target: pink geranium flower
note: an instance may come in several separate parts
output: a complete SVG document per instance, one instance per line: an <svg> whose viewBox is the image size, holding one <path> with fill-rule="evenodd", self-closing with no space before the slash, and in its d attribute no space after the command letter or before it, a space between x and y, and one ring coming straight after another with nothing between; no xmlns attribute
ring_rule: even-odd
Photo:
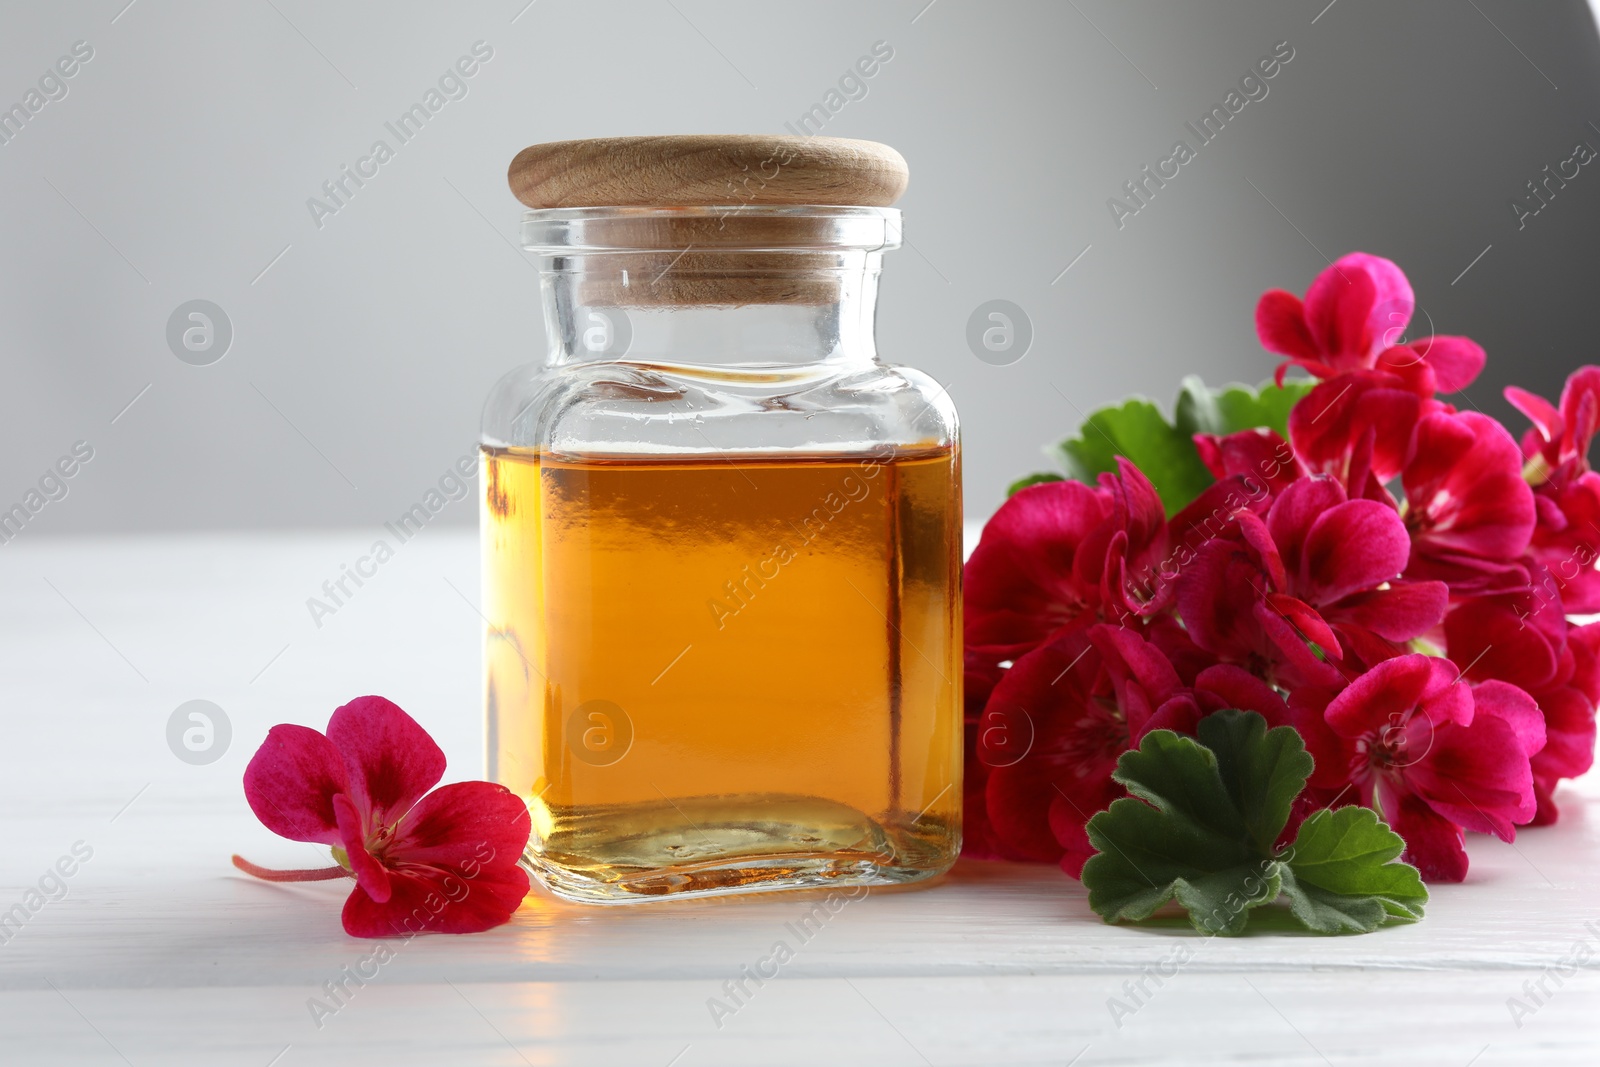
<svg viewBox="0 0 1600 1067"><path fill-rule="evenodd" d="M1587 456L1600 419L1600 367L1589 365L1571 374L1563 390L1559 408L1530 392L1509 386L1505 397L1535 424L1523 437L1524 474L1533 487L1537 518L1529 551L1548 569L1567 611L1584 614L1600 612L1600 496L1600 475L1592 470Z"/></svg>
<svg viewBox="0 0 1600 1067"><path fill-rule="evenodd" d="M1547 743L1533 758L1532 767L1538 810L1533 821L1535 825L1553 824L1559 817L1553 793L1561 780L1574 778L1588 771L1593 765L1596 740L1596 702L1600 700L1600 622L1572 628L1567 637L1567 652L1557 679L1533 694L1545 716Z"/></svg>
<svg viewBox="0 0 1600 1067"><path fill-rule="evenodd" d="M985 767L985 787L976 809L968 807L968 821L978 814L980 839L988 845L987 856L1057 862L1075 878L1092 852L1084 827L1088 819L1124 793L1111 776L1119 756L1156 728L1192 733L1201 716L1226 707L1259 711L1274 726L1287 721L1287 707L1270 685L1233 665L1210 665L1188 686L1160 646L1129 627L1098 624L1086 631L1062 635L1018 660L998 684L978 725L977 760Z"/></svg>
<svg viewBox="0 0 1600 1067"><path fill-rule="evenodd" d="M1103 473L1096 488L1070 481L1036 484L1013 495L990 520L966 565L964 629L968 702L981 707L1006 664L1062 634L1082 630L1099 621L1148 616L1167 606L1172 590L1156 576L1166 551L1168 529L1161 500L1147 479L1132 463L1119 457L1119 474Z"/></svg>
<svg viewBox="0 0 1600 1067"><path fill-rule="evenodd" d="M1462 829L1492 833L1509 842L1515 838L1515 826L1529 822L1537 810L1530 759L1545 746L1545 723L1532 697L1511 684L1494 681L1472 686L1461 679L1453 663L1436 657L1412 654L1381 662L1355 680L1325 706L1326 733L1309 732L1306 739L1320 770L1342 767L1358 801L1378 809L1407 843L1406 856L1430 880L1463 881L1468 864L1462 841Z"/></svg>
<svg viewBox="0 0 1600 1067"><path fill-rule="evenodd" d="M1270 290L1261 297L1256 310L1257 333L1264 348L1287 357L1276 373L1280 385L1289 366L1298 365L1318 378L1329 379L1349 372L1377 368L1400 374L1412 389L1431 397L1435 391L1454 392L1466 387L1482 369L1485 359L1483 349L1467 338L1436 336L1405 345L1401 340L1416 307L1412 287L1399 267L1390 260L1363 253L1351 253L1334 262L1314 280L1303 300L1283 290Z"/></svg>
<svg viewBox="0 0 1600 1067"><path fill-rule="evenodd" d="M1406 498L1405 521L1413 543L1408 577L1443 579L1456 587L1505 572L1520 560L1529 545L1535 521L1533 494L1522 476L1520 451L1508 432L1491 417L1475 412L1431 413L1418 421L1401 476Z"/></svg>
<svg viewBox="0 0 1600 1067"><path fill-rule="evenodd" d="M299 725L275 725L245 770L244 789L251 808L266 827L287 839L329 845L339 866L311 871L269 871L234 856L236 867L275 882L349 877L357 882L343 908L343 928L356 937L406 936L422 932L468 933L506 923L529 890L529 877L518 865L530 834L530 817L523 801L502 786L486 782L459 782L428 792L445 773L445 755L424 729L400 708L382 697L367 695L336 709L324 734Z"/></svg>
<svg viewBox="0 0 1600 1067"><path fill-rule="evenodd" d="M1439 404L1421 399L1396 376L1373 370L1354 371L1319 384L1291 409L1288 427L1295 452L1306 470L1336 478L1352 496L1384 501L1391 499L1382 485L1400 472L1409 451L1414 429L1425 411Z"/></svg>
<svg viewBox="0 0 1600 1067"><path fill-rule="evenodd" d="M1308 473L1288 442L1270 428L1241 430L1227 435L1196 434L1194 440L1199 456L1212 475L1219 480L1233 476L1261 485L1271 494L1276 495L1298 478Z"/></svg>
<svg viewBox="0 0 1600 1067"><path fill-rule="evenodd" d="M1444 615L1448 594L1443 583L1400 581L1410 546L1403 523L1391 506L1370 500L1349 500L1338 481L1322 476L1297 479L1275 500L1265 518L1246 512L1237 517L1239 537L1212 539L1179 579L1177 604L1190 635L1199 646L1287 686L1310 684L1337 687L1349 672L1404 651L1398 646L1437 625Z"/></svg>

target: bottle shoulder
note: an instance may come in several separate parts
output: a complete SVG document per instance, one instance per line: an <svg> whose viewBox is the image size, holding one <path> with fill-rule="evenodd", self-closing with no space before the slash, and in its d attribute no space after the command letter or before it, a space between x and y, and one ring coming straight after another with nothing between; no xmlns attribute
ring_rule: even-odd
<svg viewBox="0 0 1600 1067"><path fill-rule="evenodd" d="M510 372L495 385L485 405L481 431L487 445L559 452L687 452L801 449L843 451L886 444L927 447L954 447L959 435L957 414L949 395L932 377L913 368L870 362L841 367L712 368L613 360L552 366L530 364Z"/></svg>

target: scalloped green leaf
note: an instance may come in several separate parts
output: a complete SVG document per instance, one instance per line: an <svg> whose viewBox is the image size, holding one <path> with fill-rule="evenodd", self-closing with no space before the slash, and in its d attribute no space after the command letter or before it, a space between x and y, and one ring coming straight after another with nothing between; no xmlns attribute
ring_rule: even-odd
<svg viewBox="0 0 1600 1067"><path fill-rule="evenodd" d="M1350 806L1318 811L1304 821L1292 846L1284 855L1283 891L1295 916L1304 926L1321 933L1369 932L1389 921L1415 921L1421 918L1429 896L1416 868L1398 860L1405 842L1368 807Z"/></svg>
<svg viewBox="0 0 1600 1067"><path fill-rule="evenodd" d="M1405 844L1371 809L1356 806L1316 812L1302 823L1293 846L1279 851L1275 845L1314 766L1298 733L1290 726L1268 729L1262 715L1228 708L1201 719L1195 739L1164 730L1153 731L1120 758L1113 777L1131 793L1088 820L1087 834L1096 851L1081 873L1091 908L1109 922L1146 919L1173 900L1187 911L1191 924L1202 933L1234 935L1244 932L1251 911L1285 896L1291 916L1307 929L1322 934L1369 932L1391 921L1420 920L1428 895L1415 868L1397 860Z"/></svg>
<svg viewBox="0 0 1600 1067"><path fill-rule="evenodd" d="M1228 709L1202 719L1199 740L1161 729L1147 733L1139 748L1122 754L1113 777L1133 794L1090 819L1086 831L1098 854L1088 859L1082 875L1091 908L1108 921L1146 918L1174 899L1188 912L1191 923L1203 933L1239 934L1244 930L1250 910L1276 900L1281 887L1281 867L1271 848L1287 820L1290 805L1310 774L1313 763L1292 727L1268 728L1258 713Z"/></svg>
<svg viewBox="0 0 1600 1067"><path fill-rule="evenodd" d="M1285 437L1290 409L1318 383L1310 380L1289 380L1281 387L1268 380L1254 387L1235 382L1214 388L1208 386L1197 376L1190 375L1183 379L1175 407L1175 427L1186 435L1201 433L1223 435L1248 429L1267 428Z"/></svg>
<svg viewBox="0 0 1600 1067"><path fill-rule="evenodd" d="M1067 476L1093 485L1100 473L1115 470L1117 455L1131 460L1155 487L1169 516L1180 510L1214 481L1190 438L1169 422L1153 401L1135 396L1118 406L1102 408L1090 414L1075 435L1060 442L1056 450Z"/></svg>
<svg viewBox="0 0 1600 1067"><path fill-rule="evenodd" d="M1094 485L1099 474L1115 470L1117 455L1132 460L1154 485L1169 516L1182 509L1214 481L1193 443L1194 433L1225 434L1252 428L1268 428L1285 437L1290 409L1317 383L1293 380L1280 387L1269 380L1253 387L1234 382L1214 389L1193 375L1184 378L1170 421L1155 402L1139 395L1090 413L1074 435L1058 443L1049 453L1060 461L1068 477ZM1012 483L1009 493L1057 476L1037 473Z"/></svg>

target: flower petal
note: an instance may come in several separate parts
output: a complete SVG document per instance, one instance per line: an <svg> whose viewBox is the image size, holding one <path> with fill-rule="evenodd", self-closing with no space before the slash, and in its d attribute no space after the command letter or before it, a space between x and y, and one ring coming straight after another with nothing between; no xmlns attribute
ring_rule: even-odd
<svg viewBox="0 0 1600 1067"><path fill-rule="evenodd" d="M402 819L385 851L385 861L394 869L413 863L462 870L478 865L515 864L526 849L532 824L525 801L501 785L480 781L447 784L427 795Z"/></svg>
<svg viewBox="0 0 1600 1067"><path fill-rule="evenodd" d="M1298 480L1285 489L1273 502L1265 521L1289 574L1298 574L1302 568L1302 549L1315 522L1326 512L1345 503L1347 496L1343 486L1333 478L1320 474Z"/></svg>
<svg viewBox="0 0 1600 1067"><path fill-rule="evenodd" d="M1570 375L1563 389L1560 404L1564 425L1562 445L1562 458L1576 458L1586 463L1590 443L1600 425L1600 366L1586 365Z"/></svg>
<svg viewBox="0 0 1600 1067"><path fill-rule="evenodd" d="M1531 757L1544 748L1546 743L1546 728L1544 716L1534 698L1522 689L1508 683L1492 680L1473 686L1475 711L1474 722L1486 714L1507 723L1524 756Z"/></svg>
<svg viewBox="0 0 1600 1067"><path fill-rule="evenodd" d="M1407 793L1385 802L1383 812L1393 828L1407 843L1401 859L1416 866L1426 881L1458 883L1464 881L1469 868L1461 828L1433 810L1423 798Z"/></svg>
<svg viewBox="0 0 1600 1067"><path fill-rule="evenodd" d="M1457 392L1465 388L1475 380L1485 365L1486 353L1481 346L1465 337L1449 336L1434 336L1417 341L1413 347L1420 351L1435 375L1438 392L1447 394Z"/></svg>
<svg viewBox="0 0 1600 1067"><path fill-rule="evenodd" d="M1358 252L1343 256L1318 275L1307 292L1305 302L1307 323L1323 354L1324 361L1342 371L1371 366L1372 356L1399 341L1413 314L1415 303L1412 288L1400 268L1390 260Z"/></svg>
<svg viewBox="0 0 1600 1067"><path fill-rule="evenodd" d="M1436 727L1425 756L1404 770L1406 782L1437 814L1466 829L1492 833L1506 841L1514 840L1516 824L1529 822L1536 812L1531 767L1511 724L1493 715L1486 714L1475 717L1469 726L1445 725Z"/></svg>
<svg viewBox="0 0 1600 1067"><path fill-rule="evenodd" d="M328 738L338 750L346 765L350 800L364 817L367 831L395 824L442 777L447 763L443 752L418 722L391 701L379 696L364 696L335 710L328 727Z"/></svg>
<svg viewBox="0 0 1600 1067"><path fill-rule="evenodd" d="M1402 581L1393 582L1389 587L1356 594L1342 599L1334 606L1320 610L1334 626L1353 625L1362 627L1389 641L1402 642L1411 640L1428 632L1444 618L1449 602L1448 586L1440 581Z"/></svg>
<svg viewBox="0 0 1600 1067"><path fill-rule="evenodd" d="M1536 518L1532 492L1522 475L1520 447L1497 421L1478 412L1435 413L1424 416L1417 424L1410 454L1401 475L1408 503L1407 524L1413 530L1415 554L1426 556L1447 549L1491 560L1510 561L1527 549Z"/></svg>
<svg viewBox="0 0 1600 1067"><path fill-rule="evenodd" d="M1325 717L1328 724L1337 734L1351 739L1402 724L1434 685L1434 659L1418 653L1395 658L1376 665L1351 682L1327 707Z"/></svg>
<svg viewBox="0 0 1600 1067"><path fill-rule="evenodd" d="M1195 682L1195 689L1218 708L1233 708L1257 712L1265 718L1269 727L1289 724L1288 708L1284 700L1273 687L1252 673L1232 664L1218 664L1201 671Z"/></svg>
<svg viewBox="0 0 1600 1067"><path fill-rule="evenodd" d="M1358 451L1371 450L1360 459L1383 482L1393 477L1402 468L1423 401L1396 376L1373 371L1358 371L1324 381L1294 405L1289 418L1290 439L1301 461L1311 471L1328 474L1340 480L1356 496L1364 495L1364 486L1352 484L1350 477Z"/></svg>
<svg viewBox="0 0 1600 1067"><path fill-rule="evenodd" d="M1090 696L1100 672L1099 656L1083 634L1074 633L1056 639L1019 659L995 689L980 725L979 753L992 759L984 802L991 828L1009 854L1036 861L1057 861L1063 852L1049 814L1061 797L1070 797L1086 819L1121 791L1111 779L1118 755L1128 747L1128 726L1115 711ZM980 731L999 725L1007 732L1003 744L986 740Z"/></svg>
<svg viewBox="0 0 1600 1067"><path fill-rule="evenodd" d="M1012 659L1043 642L1060 629L1087 624L1098 593L1097 584L1079 583L1075 577L1075 558L1084 539L1104 521L1108 508L1104 493L1073 480L1031 486L1011 496L989 520L965 568L965 642L970 653L995 662Z"/></svg>
<svg viewBox="0 0 1600 1067"><path fill-rule="evenodd" d="M366 831L361 812L346 794L341 793L332 798L341 836L351 869L362 891L376 903L386 903L391 897L391 882L389 874L382 863L369 852L366 845Z"/></svg>
<svg viewBox="0 0 1600 1067"><path fill-rule="evenodd" d="M1517 386L1509 386L1504 389L1504 395L1508 402L1533 422L1536 430L1542 440L1557 449L1564 433L1564 421L1558 408L1547 400ZM1554 462L1558 453L1553 451L1550 457Z"/></svg>
<svg viewBox="0 0 1600 1067"><path fill-rule="evenodd" d="M507 923L531 888L527 873L515 863L482 868L476 877L468 878L458 872L434 867L408 866L392 872L392 896L384 903L375 902L360 886L353 890L342 912L343 927L350 936L373 938L408 936L418 933L475 933Z"/></svg>
<svg viewBox="0 0 1600 1067"><path fill-rule="evenodd" d="M1558 607L1543 606L1528 595L1474 596L1450 611L1443 623L1449 657L1473 680L1501 679L1531 691L1541 689L1551 681L1558 668L1566 624Z"/></svg>
<svg viewBox="0 0 1600 1067"><path fill-rule="evenodd" d="M1220 480L1238 474L1258 495L1262 485L1273 494L1280 493L1302 474L1300 466L1289 444L1271 428L1257 428L1238 431L1227 435L1195 434L1193 438L1200 457L1214 477Z"/></svg>
<svg viewBox="0 0 1600 1067"><path fill-rule="evenodd" d="M1403 521L1393 508L1375 501L1358 499L1334 507L1319 517L1308 534L1301 563L1299 592L1308 602L1321 606L1399 577L1409 557L1410 541Z"/></svg>
<svg viewBox="0 0 1600 1067"><path fill-rule="evenodd" d="M252 811L269 830L289 839L331 845L342 844L332 799L346 789L346 768L333 744L319 732L303 726L285 724L274 726L246 768L243 781L245 794Z"/></svg>
<svg viewBox="0 0 1600 1067"><path fill-rule="evenodd" d="M1255 318L1258 337L1263 347L1272 352L1299 360L1317 360L1320 352L1307 327L1302 301L1291 293L1275 289L1263 293L1256 308Z"/></svg>
<svg viewBox="0 0 1600 1067"><path fill-rule="evenodd" d="M1313 758L1314 766L1309 782L1314 787L1338 790L1346 787L1355 758L1355 747L1331 728L1325 716L1327 708L1337 693L1332 689L1314 686L1299 686L1291 692L1288 700L1289 724L1295 727ZM1364 801L1369 798L1363 795L1359 798Z"/></svg>
<svg viewBox="0 0 1600 1067"><path fill-rule="evenodd" d="M386 897L369 891L364 880L348 900L344 912L345 929L354 936L390 936L423 932L465 933L483 930L506 922L529 890L528 876L517 864L526 849L532 823L525 802L510 790L493 783L474 781L448 784L423 797L402 819L382 853L388 881Z"/></svg>

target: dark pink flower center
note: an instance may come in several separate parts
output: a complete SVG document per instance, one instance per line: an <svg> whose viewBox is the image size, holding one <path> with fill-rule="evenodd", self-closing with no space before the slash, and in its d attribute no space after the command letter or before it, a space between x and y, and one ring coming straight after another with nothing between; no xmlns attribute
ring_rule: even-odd
<svg viewBox="0 0 1600 1067"><path fill-rule="evenodd" d="M1064 735L1061 753L1073 775L1080 779L1103 774L1106 763L1112 761L1129 746L1129 730L1124 716L1113 699L1093 698L1085 704L1079 716L1070 723Z"/></svg>

